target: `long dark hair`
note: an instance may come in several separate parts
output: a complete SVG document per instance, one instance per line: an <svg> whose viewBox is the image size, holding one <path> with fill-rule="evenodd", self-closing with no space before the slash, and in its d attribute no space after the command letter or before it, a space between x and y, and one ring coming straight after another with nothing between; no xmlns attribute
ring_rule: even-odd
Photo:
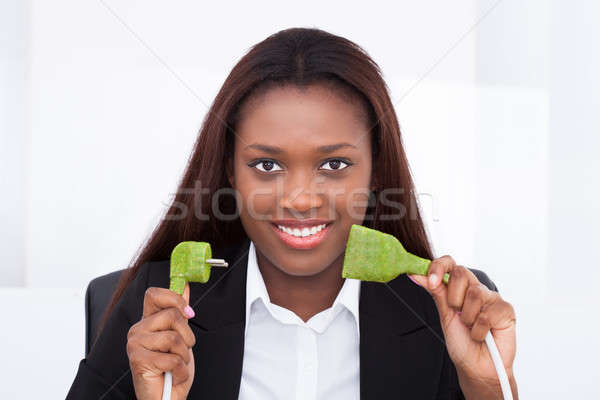
<svg viewBox="0 0 600 400"><path fill-rule="evenodd" d="M417 203L413 182L402 143L400 129L387 88L378 65L356 44L342 37L315 28L290 28L276 33L250 48L246 55L234 66L207 113L175 196L165 215L133 258L127 270L123 273L104 316L100 331L118 300L145 262L169 259L172 250L181 240L205 241L216 247L234 244L247 237L239 218L228 220L216 217L212 196L226 188L232 190L226 176L225 167L227 160L233 157L234 132L243 104L274 86L293 85L301 88L313 83L328 84L359 100L368 119L373 152L373 171L377 188L372 197L374 201L367 209L364 225L393 235L398 238L409 252L432 260L432 253ZM226 215L235 215L237 208L234 196L218 196L217 212ZM404 218L383 218L382 216L397 215L400 208ZM394 189L394 193L387 193L385 198L379 195L387 189ZM196 210L210 217L206 219L198 218ZM203 191L189 190L200 184Z"/></svg>

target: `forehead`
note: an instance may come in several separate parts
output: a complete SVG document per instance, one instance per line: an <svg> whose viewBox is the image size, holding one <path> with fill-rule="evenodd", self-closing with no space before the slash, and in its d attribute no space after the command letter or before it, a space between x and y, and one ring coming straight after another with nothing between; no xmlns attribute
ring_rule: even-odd
<svg viewBox="0 0 600 400"><path fill-rule="evenodd" d="M360 104L341 98L337 91L318 86L311 86L305 89L293 87L276 88L270 90L258 99L251 100L244 108L236 130L236 141L245 144L259 142L292 150L301 147L317 147L327 143L350 142L360 149L368 151L370 144L370 140L365 140L365 135L369 135L367 122L363 116L363 111Z"/></svg>

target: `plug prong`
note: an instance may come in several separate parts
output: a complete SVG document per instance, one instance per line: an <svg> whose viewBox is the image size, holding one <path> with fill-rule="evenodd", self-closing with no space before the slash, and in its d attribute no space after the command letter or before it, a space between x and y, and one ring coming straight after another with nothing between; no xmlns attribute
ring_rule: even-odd
<svg viewBox="0 0 600 400"><path fill-rule="evenodd" d="M210 264L213 267L227 267L228 265L228 264L225 260L221 259L215 259L211 258L206 260L206 263Z"/></svg>

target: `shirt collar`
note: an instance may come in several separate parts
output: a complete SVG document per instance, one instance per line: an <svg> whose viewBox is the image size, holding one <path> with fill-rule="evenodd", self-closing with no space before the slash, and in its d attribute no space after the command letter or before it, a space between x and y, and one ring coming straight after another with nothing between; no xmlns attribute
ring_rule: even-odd
<svg viewBox="0 0 600 400"><path fill-rule="evenodd" d="M245 321L246 319L245 329L247 332L251 308L253 302L258 299L262 299L265 305L270 303L270 299L261 273L258 267L255 247L253 242L251 240L248 255L247 277L246 292L246 308Z"/></svg>
<svg viewBox="0 0 600 400"><path fill-rule="evenodd" d="M250 241L250 246L248 256L247 274L246 295L245 332L247 331L252 303L260 298L267 307L270 303L270 299L261 273L258 267L256 251L253 241ZM348 309L354 317L357 329L357 333L360 334L359 323L359 312L360 280L346 278L342 287L332 306L334 312L338 304Z"/></svg>

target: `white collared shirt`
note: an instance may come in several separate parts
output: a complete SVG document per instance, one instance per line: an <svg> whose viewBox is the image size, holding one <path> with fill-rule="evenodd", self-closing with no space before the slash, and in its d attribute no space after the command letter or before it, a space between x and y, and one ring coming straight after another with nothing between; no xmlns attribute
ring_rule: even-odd
<svg viewBox="0 0 600 400"><path fill-rule="evenodd" d="M262 275L258 267L255 245L251 240L248 258L246 296L246 320L243 365L239 399L244 400L347 400L360 399L359 310L360 280L346 279L332 306L311 317L306 323L292 311L271 303Z"/></svg>

